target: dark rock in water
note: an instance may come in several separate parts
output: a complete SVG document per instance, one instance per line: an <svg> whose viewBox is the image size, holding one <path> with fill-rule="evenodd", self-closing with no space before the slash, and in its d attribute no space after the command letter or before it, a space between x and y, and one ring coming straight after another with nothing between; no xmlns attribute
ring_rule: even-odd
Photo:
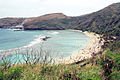
<svg viewBox="0 0 120 80"><path fill-rule="evenodd" d="M47 37L43 38L44 42L45 41L49 38L52 38L50 37L45 36Z"/></svg>

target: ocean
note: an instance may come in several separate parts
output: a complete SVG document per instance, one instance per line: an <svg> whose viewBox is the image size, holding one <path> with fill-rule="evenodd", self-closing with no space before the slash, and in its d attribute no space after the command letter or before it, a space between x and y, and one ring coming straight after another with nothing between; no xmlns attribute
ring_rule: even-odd
<svg viewBox="0 0 120 80"><path fill-rule="evenodd" d="M34 51L38 51L38 53L41 49L42 47L42 50L46 52L45 54L48 54L49 51L49 54L52 54L51 56L53 56L56 58L61 55L63 57L61 58L66 58L77 53L81 50L85 48L88 44L90 40L90 38L84 34L84 33L71 30L51 30L35 31L15 31L11 29L0 29L0 56L6 55L6 54L11 57L16 55L15 53L18 53L17 56L20 56L21 58L21 54L29 53L25 51L27 51L30 50L28 51L33 50L30 52ZM49 37L48 39L44 40L42 39L45 37L47 37L45 36ZM54 55L53 54L54 53Z"/></svg>

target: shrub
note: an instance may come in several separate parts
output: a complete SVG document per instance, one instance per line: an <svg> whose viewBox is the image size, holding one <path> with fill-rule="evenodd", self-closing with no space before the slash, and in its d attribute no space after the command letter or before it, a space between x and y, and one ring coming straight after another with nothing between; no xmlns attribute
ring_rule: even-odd
<svg viewBox="0 0 120 80"><path fill-rule="evenodd" d="M11 68L6 67L6 64L8 63L4 63L0 64L0 80L19 80L21 76L22 68L23 67L18 66L20 67L9 67Z"/></svg>

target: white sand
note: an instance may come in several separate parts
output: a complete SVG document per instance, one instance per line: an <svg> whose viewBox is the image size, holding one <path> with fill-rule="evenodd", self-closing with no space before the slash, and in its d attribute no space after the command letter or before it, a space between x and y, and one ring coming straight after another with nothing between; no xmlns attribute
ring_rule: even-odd
<svg viewBox="0 0 120 80"><path fill-rule="evenodd" d="M102 50L101 46L104 44L104 40L102 39L100 42L100 35L94 33L84 32L91 40L86 48L81 50L80 52L74 55L73 53L74 56L72 56L68 58L61 61L59 62L61 63L68 64L80 61L86 59L91 58L89 57L93 57L92 56L93 51L95 54L99 52L99 51L103 51ZM78 30L77 29L77 31L78 31ZM81 31L80 30L80 32L81 32Z"/></svg>

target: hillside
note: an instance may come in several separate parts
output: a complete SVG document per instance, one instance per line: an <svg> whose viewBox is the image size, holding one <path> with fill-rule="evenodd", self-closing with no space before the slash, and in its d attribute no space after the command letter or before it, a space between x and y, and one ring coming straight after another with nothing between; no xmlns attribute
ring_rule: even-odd
<svg viewBox="0 0 120 80"><path fill-rule="evenodd" d="M28 29L41 29L39 30L44 29L79 29L84 31L87 30L94 32L96 32L100 34L108 32L113 32L114 34L112 35L120 35L119 31L120 25L120 3L115 3L113 4L108 6L103 9L93 13L82 16L74 17L70 17L64 16L66 17L58 18L52 17L52 18L48 18L49 15L47 15L47 16L48 19L42 19L43 17L46 18L45 16L38 17L33 20L26 23L24 23L25 28ZM115 34L114 32L115 30Z"/></svg>
<svg viewBox="0 0 120 80"><path fill-rule="evenodd" d="M11 28L13 26L19 25L26 19L24 18L2 18L4 19L0 19L0 28Z"/></svg>
<svg viewBox="0 0 120 80"><path fill-rule="evenodd" d="M81 16L73 17L69 17L61 13L57 13L47 14L42 16L30 18L6 18L0 19L0 28L9 28L13 26L19 25L23 25L26 31L27 30L57 30L72 29L76 29L80 30L78 29L85 31L89 31L94 32L100 34L107 33L106 35L118 36L120 35L119 31L120 33L120 3L115 3L113 4L112 4L107 7L105 7L105 8L93 13Z"/></svg>
<svg viewBox="0 0 120 80"><path fill-rule="evenodd" d="M65 29L60 25L58 25L62 23L59 22L60 19L69 18L69 17L61 13L54 13L52 14L48 14L41 16L29 19L27 19L25 20L23 26L24 24L25 29L30 30L58 30Z"/></svg>
<svg viewBox="0 0 120 80"><path fill-rule="evenodd" d="M117 32L113 34L116 35L120 35L119 31L120 21L120 3L115 3L111 5L110 5L107 7L96 12L94 12L90 14L85 15L76 17L69 17L61 13L59 13L47 14L42 16L30 18L22 19L24 18L6 18L0 19L0 27L3 28L9 28L9 27L21 24L24 25L26 31L27 30L55 30L72 29L79 29L84 31L87 30L94 32L100 33L113 32L114 28L116 31ZM103 30L104 29L106 30Z"/></svg>
<svg viewBox="0 0 120 80"><path fill-rule="evenodd" d="M100 33L111 32L116 28L114 27L120 28L120 3L115 3L99 11L95 12L91 14L86 15L81 17L75 17L77 18L75 22L74 24L73 22L73 28L78 29L86 30L90 30L90 31ZM115 35L120 33L117 33L119 32L118 30L117 32ZM99 29L99 32L98 31Z"/></svg>

